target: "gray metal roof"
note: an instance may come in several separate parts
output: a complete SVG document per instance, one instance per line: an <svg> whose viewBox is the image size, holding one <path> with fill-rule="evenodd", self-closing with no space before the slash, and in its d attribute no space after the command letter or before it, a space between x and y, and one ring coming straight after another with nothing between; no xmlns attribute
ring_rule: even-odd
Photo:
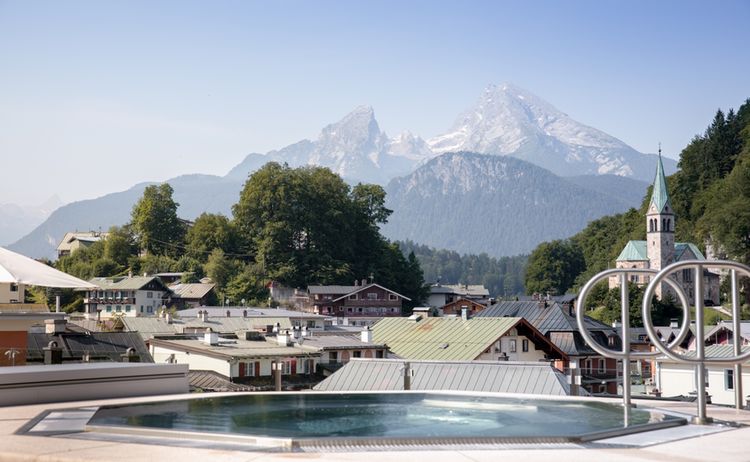
<svg viewBox="0 0 750 462"><path fill-rule="evenodd" d="M565 375L547 363L527 362L488 362L482 361L460 362L426 361L409 361L411 368L414 372L411 382L411 390L445 390L560 395L569 395L569 387ZM315 390L330 391L358 391L403 390L403 381L402 372L404 361L388 359L352 359L341 369L314 387Z"/></svg>
<svg viewBox="0 0 750 462"><path fill-rule="evenodd" d="M558 303L550 302L544 307L544 301L503 301L490 306L474 316L480 318L507 317L522 317L532 324L539 331L546 335L552 332L578 331L577 318ZM589 317L584 317L586 327L591 330L614 332L613 328Z"/></svg>
<svg viewBox="0 0 750 462"><path fill-rule="evenodd" d="M301 346L305 348L312 348L318 350L343 349L383 349L387 347L383 344L379 344L362 342L360 336L350 335L325 335L319 336L314 334L311 336L303 337L303 342Z"/></svg>
<svg viewBox="0 0 750 462"><path fill-rule="evenodd" d="M232 307L202 307L180 310L177 314L182 318L191 318L198 317L198 311L207 311L210 318L215 317L240 317L238 318L247 317L282 317L312 319L325 319L326 317L313 313L275 308L239 307L234 306ZM228 311L231 316L226 316Z"/></svg>
<svg viewBox="0 0 750 462"><path fill-rule="evenodd" d="M173 298L189 299L198 299L202 298L207 294L215 287L215 283L180 283L169 286L169 287L174 293Z"/></svg>
<svg viewBox="0 0 750 462"><path fill-rule="evenodd" d="M318 285L312 285L307 287L310 294L320 294L339 295L343 295L348 294L362 287L360 286L338 286L332 285L328 286Z"/></svg>
<svg viewBox="0 0 750 462"><path fill-rule="evenodd" d="M256 389L251 386L230 382L227 378L213 371L192 370L188 372L188 380L191 388L198 388L204 391L220 392L237 391L252 391Z"/></svg>

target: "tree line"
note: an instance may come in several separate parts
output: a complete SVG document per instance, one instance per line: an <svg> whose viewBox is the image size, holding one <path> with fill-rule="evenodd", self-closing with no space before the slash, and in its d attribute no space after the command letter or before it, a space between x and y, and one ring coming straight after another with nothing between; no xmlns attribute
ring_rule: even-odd
<svg viewBox="0 0 750 462"><path fill-rule="evenodd" d="M349 185L327 168L317 167L292 168L276 163L269 163L249 176L242 189L238 201L232 208L232 217L204 212L191 224L177 217L178 204L172 198L173 190L169 184L148 186L132 210L130 222L125 226L111 228L107 238L59 259L56 264L59 269L84 279L101 276L166 272L189 272L186 282L193 282L206 276L211 278L221 296L233 303L264 304L268 301L267 282L274 281L295 288L304 288L312 284L352 285L355 280L371 278L376 282L412 299L412 304L420 303L426 296L422 269L414 253L403 254L398 245L385 239L379 232L379 225L386 222L392 211L384 207L385 193L382 187L370 184Z"/></svg>

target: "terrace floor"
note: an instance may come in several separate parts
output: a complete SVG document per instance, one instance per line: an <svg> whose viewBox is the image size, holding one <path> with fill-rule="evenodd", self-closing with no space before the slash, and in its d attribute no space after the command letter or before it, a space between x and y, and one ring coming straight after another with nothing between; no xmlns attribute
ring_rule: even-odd
<svg viewBox="0 0 750 462"><path fill-rule="evenodd" d="M33 421L43 412L56 409L60 410L105 404L153 401L155 397L31 405L0 408L0 461L121 461L178 460L182 462L214 460L227 461L278 461L300 460L361 461L367 458L383 461L410 460L495 462L499 459L533 461L565 460L607 462L630 461L750 461L750 411L742 411L716 406L709 406L708 415L716 420L738 423L737 427L699 426L691 425L607 439L585 444L539 445L532 449L507 446L501 449L465 450L398 450L378 452L284 452L274 453L220 445L213 447L192 447L188 441L181 447L162 445L156 440L146 444L125 436L120 441L85 439L75 434L54 437L44 436L39 430L52 430L77 426L76 419L86 419L85 414L78 417L74 414L49 414L43 427ZM689 415L695 414L695 403L659 401L635 401L641 407L655 407L666 411ZM16 434L19 429L35 427L38 435ZM161 398L178 398L174 395ZM66 423L62 418L72 420ZM56 420L55 415L63 416Z"/></svg>

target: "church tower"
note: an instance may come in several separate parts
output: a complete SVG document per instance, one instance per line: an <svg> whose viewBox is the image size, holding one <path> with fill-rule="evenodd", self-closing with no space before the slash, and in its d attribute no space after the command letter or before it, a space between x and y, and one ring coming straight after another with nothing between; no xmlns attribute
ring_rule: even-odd
<svg viewBox="0 0 750 462"><path fill-rule="evenodd" d="M653 191L646 215L647 237L647 252L650 268L659 270L674 262L675 248L674 232L675 219L667 188L667 185L661 158L661 148L659 148L659 154L657 168L653 186ZM661 297L662 287L656 289L656 295Z"/></svg>

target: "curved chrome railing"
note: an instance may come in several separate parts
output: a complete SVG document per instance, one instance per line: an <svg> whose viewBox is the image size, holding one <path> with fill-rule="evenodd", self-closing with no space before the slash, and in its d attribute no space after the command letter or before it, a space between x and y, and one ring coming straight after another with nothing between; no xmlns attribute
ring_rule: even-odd
<svg viewBox="0 0 750 462"><path fill-rule="evenodd" d="M678 362L695 364L697 391L697 415L693 422L701 424L712 421L706 416L705 363L734 364L735 407L742 408L742 373L741 363L750 358L750 351L743 353L741 349L739 288L738 279L740 274L750 277L750 267L736 262L726 261L716 261L690 260L672 264L659 271L652 269L620 268L603 271L591 278L582 289L578 297L576 313L577 323L582 337L593 350L605 357L622 361L623 391L623 405L627 408L631 406L630 369L630 359L649 357L653 358L662 354ZM705 357L704 320L704 289L703 272L705 268L717 268L730 270L732 297L733 343L734 357ZM614 275L619 275L620 280L622 337L622 347L620 351L606 348L594 341L584 322L585 302L592 288L599 282ZM658 336L652 322L651 309L651 300L658 286L663 283L669 285L677 296L682 307L683 321L678 336L666 346ZM642 312L644 326L651 342L658 351L648 352L630 352L630 336L629 275L644 274L653 275L644 294ZM681 269L694 269L696 333L696 352L694 357L684 355L674 351L674 347L680 344L687 335L690 328L690 304L681 286L669 276Z"/></svg>

